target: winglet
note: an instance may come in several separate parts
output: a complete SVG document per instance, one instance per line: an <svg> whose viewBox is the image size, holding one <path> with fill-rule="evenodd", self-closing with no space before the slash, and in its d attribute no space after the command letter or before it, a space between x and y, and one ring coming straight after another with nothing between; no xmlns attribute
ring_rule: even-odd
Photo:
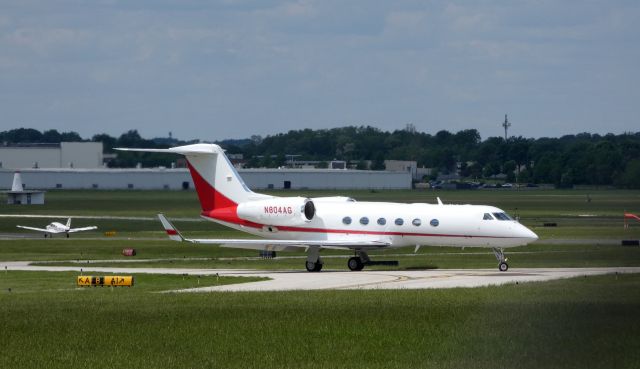
<svg viewBox="0 0 640 369"><path fill-rule="evenodd" d="M66 223L66 227L70 228L71 226L71 217L69 217Z"/></svg>
<svg viewBox="0 0 640 369"><path fill-rule="evenodd" d="M438 205L443 205L443 204L440 198L438 197L437 196Z"/></svg>
<svg viewBox="0 0 640 369"><path fill-rule="evenodd" d="M176 241L183 241L184 239L183 237L178 230L174 227L172 223L169 222L163 214L158 214L158 217L162 224L167 234L171 240Z"/></svg>

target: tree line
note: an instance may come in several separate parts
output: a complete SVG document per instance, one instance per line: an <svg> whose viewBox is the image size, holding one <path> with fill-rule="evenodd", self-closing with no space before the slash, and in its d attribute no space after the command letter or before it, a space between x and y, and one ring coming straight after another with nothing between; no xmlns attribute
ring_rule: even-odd
<svg viewBox="0 0 640 369"><path fill-rule="evenodd" d="M247 167L277 167L285 165L289 155L296 155L296 160L327 162L331 160L344 160L361 168L367 167L376 170L384 169L384 160L413 160L421 167L433 168L434 175L459 172L462 177L472 180L481 180L502 175L510 182L531 183L550 183L562 187L570 187L577 184L600 185L612 185L629 188L640 188L640 132L602 135L585 133L552 138L493 137L482 140L478 130L472 129L452 133L442 129L434 135L409 129L385 131L369 126L349 126L337 128L314 130L310 129L294 130L262 138L258 136L239 140L227 140L216 142L232 154L242 154ZM136 130L131 130L118 137L102 134L94 135L89 141L103 142L106 153L113 152L114 147L131 147L160 148L196 142L197 140L187 142L166 138L143 139ZM64 141L84 141L76 132L40 131L23 128L0 132L0 143L48 143ZM109 165L113 167L130 167L140 163L145 166L170 165L176 158L170 155L118 152L117 156Z"/></svg>

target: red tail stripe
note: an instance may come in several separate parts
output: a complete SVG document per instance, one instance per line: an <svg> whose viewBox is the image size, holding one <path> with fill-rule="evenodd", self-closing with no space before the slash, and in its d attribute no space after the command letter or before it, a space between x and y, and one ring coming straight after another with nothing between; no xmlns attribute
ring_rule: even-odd
<svg viewBox="0 0 640 369"><path fill-rule="evenodd" d="M216 190L209 182L204 179L187 159L188 166L197 191L201 206L203 211L211 211L218 208L224 208L234 206L238 205L237 204Z"/></svg>
<svg viewBox="0 0 640 369"><path fill-rule="evenodd" d="M166 229L166 233L169 235L176 235L178 234L176 230L172 229L168 229L167 231Z"/></svg>
<svg viewBox="0 0 640 369"><path fill-rule="evenodd" d="M630 213L625 213L624 216L626 219L635 219L640 221L640 217L637 216L637 215Z"/></svg>
<svg viewBox="0 0 640 369"><path fill-rule="evenodd" d="M201 214L202 216L222 221L240 225L253 228L262 228L263 225L242 219L237 216L237 206L233 206L224 208L219 208L212 211L206 212L203 211Z"/></svg>

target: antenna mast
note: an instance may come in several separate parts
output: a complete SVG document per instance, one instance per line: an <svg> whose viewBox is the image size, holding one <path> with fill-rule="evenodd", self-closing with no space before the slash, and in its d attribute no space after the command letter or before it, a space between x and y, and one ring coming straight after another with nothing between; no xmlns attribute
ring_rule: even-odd
<svg viewBox="0 0 640 369"><path fill-rule="evenodd" d="M505 141L507 141L508 135L508 129L511 125L507 118L507 114L505 114L505 119L502 125L504 127L505 133Z"/></svg>

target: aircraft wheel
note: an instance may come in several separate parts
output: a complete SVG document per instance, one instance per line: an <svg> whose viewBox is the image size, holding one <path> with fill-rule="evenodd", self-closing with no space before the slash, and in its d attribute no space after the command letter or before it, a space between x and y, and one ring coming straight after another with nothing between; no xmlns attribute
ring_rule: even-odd
<svg viewBox="0 0 640 369"><path fill-rule="evenodd" d="M69 234L67 232L66 237L69 238Z"/></svg>
<svg viewBox="0 0 640 369"><path fill-rule="evenodd" d="M501 272L504 272L508 270L508 264L505 262L501 262L498 267Z"/></svg>
<svg viewBox="0 0 640 369"><path fill-rule="evenodd" d="M359 257L351 257L348 261L348 268L352 271L359 271L363 269L364 267L364 265Z"/></svg>
<svg viewBox="0 0 640 369"><path fill-rule="evenodd" d="M47 234L45 232L44 237L45 238L47 238Z"/></svg>
<svg viewBox="0 0 640 369"><path fill-rule="evenodd" d="M315 266L313 270L315 272L320 272L322 270L323 264L324 263L317 262L316 261Z"/></svg>
<svg viewBox="0 0 640 369"><path fill-rule="evenodd" d="M307 261L305 264L306 269L308 272L312 272L319 271L321 268L322 267L320 263L320 269L316 269L319 263L316 263Z"/></svg>

